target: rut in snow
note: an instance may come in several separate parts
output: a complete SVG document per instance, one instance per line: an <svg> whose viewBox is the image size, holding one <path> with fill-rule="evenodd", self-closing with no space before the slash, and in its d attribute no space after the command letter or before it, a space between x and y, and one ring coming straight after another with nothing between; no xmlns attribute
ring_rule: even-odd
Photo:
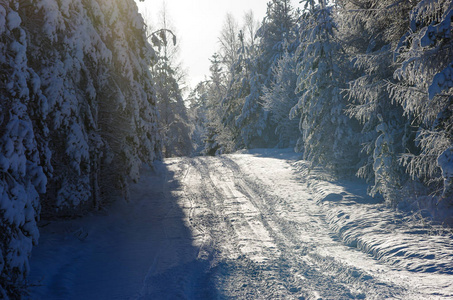
<svg viewBox="0 0 453 300"><path fill-rule="evenodd" d="M312 176L300 177L301 171L297 172L293 154L276 150L262 150L249 154L235 154L216 157L176 158L166 160L154 170L143 170L143 178L133 189L131 203L119 203L104 216L93 216L65 223L71 230L60 230L61 222L55 222L43 228L41 242L34 252L32 260L32 279L41 283L32 290L33 299L183 299L319 299L448 298L453 296L452 275L445 263L453 256L448 235L428 237L427 232L405 232L414 237L413 241L395 239L387 224L389 211L377 203L356 200L365 196L351 193L350 188L326 182ZM412 253L416 243L429 238L437 241L430 250L428 244L423 244L421 251L435 251L435 257L405 255L398 257L398 263L391 259L393 253ZM89 235L81 241L73 234L80 227ZM371 217L379 226L363 226L367 216ZM370 249L395 249L388 254ZM404 228L417 224L403 219ZM364 189L358 182L353 187L358 191ZM360 242L354 243L348 238L353 236Z"/></svg>

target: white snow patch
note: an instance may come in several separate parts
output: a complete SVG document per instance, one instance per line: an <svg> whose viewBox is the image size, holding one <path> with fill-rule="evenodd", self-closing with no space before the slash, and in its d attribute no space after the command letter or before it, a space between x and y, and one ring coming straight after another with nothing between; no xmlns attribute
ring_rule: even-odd
<svg viewBox="0 0 453 300"><path fill-rule="evenodd" d="M32 288L31 299L208 299L222 298L317 299L381 299L385 298L414 299L425 298L434 299L451 298L453 294L451 264L453 253L452 237L444 231L434 232L406 214L388 209L365 195L365 186L357 182L335 183L327 181L328 175L316 169L309 172L306 164L292 150L258 149L235 154L216 157L174 158L156 165L155 171L143 168L141 180L132 190L130 203L118 202L108 211L76 220L42 223L40 244L33 251L30 280L37 285Z"/></svg>
<svg viewBox="0 0 453 300"><path fill-rule="evenodd" d="M8 29L11 30L12 30L19 27L22 21L19 15L16 11L10 11L7 17L7 21Z"/></svg>

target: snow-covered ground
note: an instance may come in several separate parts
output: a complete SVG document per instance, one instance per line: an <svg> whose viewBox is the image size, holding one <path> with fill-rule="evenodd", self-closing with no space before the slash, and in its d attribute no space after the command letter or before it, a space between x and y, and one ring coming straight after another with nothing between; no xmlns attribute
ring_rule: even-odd
<svg viewBox="0 0 453 300"><path fill-rule="evenodd" d="M450 231L423 223L421 219L386 208L365 195L366 186L358 182L334 183L326 181L321 171L308 172L306 164L290 150L272 150L251 151L217 157L175 158L157 164L154 170L143 169L141 181L133 187L130 204L119 201L105 212L75 220L50 222L42 225L40 243L33 251L31 262L31 299L321 299L445 299L453 297L453 235Z"/></svg>

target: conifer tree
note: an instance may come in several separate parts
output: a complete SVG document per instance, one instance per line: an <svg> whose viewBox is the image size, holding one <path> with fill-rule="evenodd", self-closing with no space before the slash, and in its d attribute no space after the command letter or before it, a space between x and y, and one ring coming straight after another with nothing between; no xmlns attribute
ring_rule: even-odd
<svg viewBox="0 0 453 300"><path fill-rule="evenodd" d="M36 222L42 209L43 216L54 217L64 215L70 217L83 213L85 209L98 209L114 191L121 190L126 198L129 179L138 180L140 165L151 162L160 155L160 144L157 132L157 115L153 88L154 82L148 67L154 54L145 35L143 21L133 0L107 1L102 0L61 2L57 1L8 0L0 3L0 62L1 66L0 145L0 299L19 299L26 286L28 263L32 245L37 243L39 234Z"/></svg>
<svg viewBox="0 0 453 300"><path fill-rule="evenodd" d="M177 43L177 38L172 29L168 18L168 14L165 7L164 7L161 13L161 23L160 27L157 31L149 33L149 37L156 48L156 55L153 61L152 74L155 80L154 90L156 95L158 112L160 116L159 125L159 130L162 140L163 153L165 157L180 156L186 156L192 153L191 129L189 123L189 118L182 95L182 90L181 85L184 84L184 75L180 65L176 61L177 56L179 49Z"/></svg>
<svg viewBox="0 0 453 300"><path fill-rule="evenodd" d="M391 99L388 87L388 83L392 81L393 72L395 68L392 63L393 50L399 37L407 26L406 15L408 8L408 4L398 1L371 1L360 3L353 1L345 1L338 19L339 37L347 54L354 65L352 69L352 77L347 92L351 105L348 111L349 115L361 122L362 126L360 138L362 162L357 174L373 183L370 190L372 195L381 194L389 204L393 204L401 198L398 192L408 180L403 167L399 162L400 155L408 149L413 149L410 122L410 118L405 117L400 106Z"/></svg>
<svg viewBox="0 0 453 300"><path fill-rule="evenodd" d="M276 145L275 130L276 123L274 125L268 111L264 110L261 99L264 87L269 87L272 81L272 68L284 54L285 50L285 43L293 43L296 39L292 31L298 16L298 12L292 7L289 0L273 0L268 3L266 16L257 32L257 36L259 39L255 56L249 61L250 71L247 79L250 89L248 95L245 97L241 112L236 121L236 126L240 128L241 132L241 137L246 147L263 147L272 146Z"/></svg>
<svg viewBox="0 0 453 300"><path fill-rule="evenodd" d="M298 101L298 95L295 93L297 80L296 67L297 62L293 53L286 52L284 55L273 68L273 78L274 78L269 87L264 87L262 99L265 110L269 111L271 115L271 119L275 125L275 131L278 141L278 146L283 148L296 146L296 141L299 135L298 119L290 119L289 115L292 107L296 105Z"/></svg>
<svg viewBox="0 0 453 300"><path fill-rule="evenodd" d="M236 53L233 60L229 61L227 56L221 55L222 62L227 71L225 77L228 82L226 86L225 93L220 100L222 106L217 113L220 118L220 123L213 124L216 132L215 136L219 138L217 142L222 152L230 152L245 147L244 141L241 135L241 128L236 124L237 119L240 114L246 98L250 91L250 84L249 79L251 72L251 62L256 54L256 47L254 37L247 44L246 36L255 36L254 27L248 27L248 31L239 30L237 26L230 26L234 20L227 16L226 28L232 28L236 30L228 30L229 38L224 34L222 37L222 50L227 41L234 43L230 48L235 49Z"/></svg>
<svg viewBox="0 0 453 300"><path fill-rule="evenodd" d="M313 7L307 18L302 20L300 38L300 45L297 52L299 59L297 68L298 78L296 91L302 95L291 111L291 116L294 117L300 114L300 126L303 136L299 145L303 145L303 149L297 149L304 152L304 158L316 164L323 165L338 173L349 173L355 170L357 154L354 150L358 148L357 141L357 126L345 115L346 99L342 96L341 91L345 86L346 72L348 65L344 64L343 50L335 35L336 25L333 19L333 7L328 7L322 0L319 6Z"/></svg>
<svg viewBox="0 0 453 300"><path fill-rule="evenodd" d="M394 76L399 82L391 87L393 99L401 105L406 115L414 116L415 124L419 124L417 140L420 148L420 153L412 153L405 156L404 161L410 174L415 178L422 180L433 188L441 190L439 201L445 198L452 202L453 186L452 126L453 72L453 41L452 34L453 2L449 0L426 1L422 0L410 12L410 26L405 35L401 38L396 50L395 60L399 63L399 68L395 71Z"/></svg>
<svg viewBox="0 0 453 300"><path fill-rule="evenodd" d="M45 137L46 128L37 126L45 126L41 121L45 120L47 112L46 98L42 95L40 80L36 73L29 67L27 55L28 41L27 33L23 26L19 11L23 9L18 1L8 1L0 4L0 67L1 71L0 104L0 299L22 299L29 267L28 259L31 254L32 246L38 242L39 234L36 222L40 212L39 193L45 193L47 180L41 161L40 151L48 152L46 143L39 141ZM34 122L31 118L39 118L42 120Z"/></svg>

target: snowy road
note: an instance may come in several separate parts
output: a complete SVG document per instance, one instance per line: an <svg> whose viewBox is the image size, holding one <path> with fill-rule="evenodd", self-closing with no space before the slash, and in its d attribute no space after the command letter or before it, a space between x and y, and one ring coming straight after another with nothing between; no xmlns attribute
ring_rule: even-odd
<svg viewBox="0 0 453 300"><path fill-rule="evenodd" d="M295 156L287 151L262 150L246 154L236 154L217 157L178 158L166 160L155 172L145 170L141 181L133 188L131 204L118 203L106 216L94 216L68 222L55 222L43 228L40 245L34 250L31 265L31 282L40 282L32 291L31 298L36 299L382 299L386 298L407 299L445 299L453 297L453 281L452 268L453 246L451 236L445 233L429 236L419 228L415 221L409 224L412 229L398 235L384 230L385 219L393 212L387 211L378 204L341 202L343 198L352 199L352 195L337 186L311 181L301 177L302 172L295 172ZM344 244L345 219L363 222L354 216L354 212L372 215L374 221L381 220L379 230L369 224L366 234L354 237L361 243L349 243L353 248ZM348 236L359 235L364 228L351 228ZM423 245L414 256L408 255L416 245ZM323 195L313 193L317 186ZM406 235L414 238L402 243ZM367 251L366 244L374 247ZM373 241L367 242L368 235Z"/></svg>

